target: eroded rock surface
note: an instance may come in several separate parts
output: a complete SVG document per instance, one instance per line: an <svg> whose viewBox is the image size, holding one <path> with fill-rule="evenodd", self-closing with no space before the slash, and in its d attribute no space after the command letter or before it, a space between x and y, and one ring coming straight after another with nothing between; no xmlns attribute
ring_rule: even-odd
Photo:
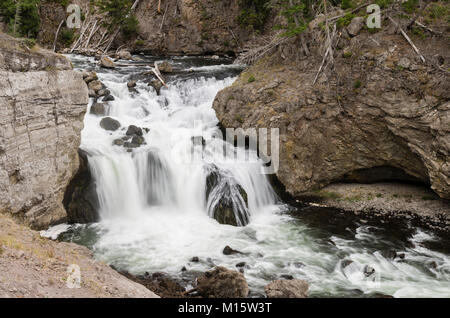
<svg viewBox="0 0 450 318"><path fill-rule="evenodd" d="M71 63L65 57L36 48L31 52L24 48L22 42L0 33L0 119L0 212L12 214L35 228L41 228L66 220L66 213L62 204L65 188L77 170L79 163L77 152L80 142L80 133L83 126L83 119L88 101L88 90L80 73L71 70Z"/></svg>
<svg viewBox="0 0 450 318"><path fill-rule="evenodd" d="M288 192L295 196L343 179L359 170L388 166L402 171L411 179L428 184L442 198L450 199L450 85L449 74L432 67L432 58L440 52L447 55L443 41L416 43L431 62L426 65L420 62L415 53L401 35L391 35L384 31L371 35L365 31L352 38L342 38L335 53L335 69L333 73L322 72L316 84L313 83L321 62L321 55L311 47L312 53L309 57L300 56L298 41L283 45L271 56L264 58L241 75L233 85L219 92L213 106L223 127L262 128L280 128L280 165L277 176ZM398 65L405 65L405 57L409 60L409 69ZM352 54L341 55L344 48Z"/></svg>

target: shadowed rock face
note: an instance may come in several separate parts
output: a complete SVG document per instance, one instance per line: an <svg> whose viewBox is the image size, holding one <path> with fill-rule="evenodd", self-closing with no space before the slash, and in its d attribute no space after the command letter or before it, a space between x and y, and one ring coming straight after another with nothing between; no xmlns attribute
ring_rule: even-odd
<svg viewBox="0 0 450 318"><path fill-rule="evenodd" d="M323 72L314 86L313 82L321 63L320 54L313 50L309 57L298 57L298 43L290 43L280 47L273 55L260 61L246 72L231 86L219 92L213 106L223 127L280 128L280 168L276 175L288 192L294 196L356 174L360 182L386 178L378 178L369 173L370 180L365 180L362 173L352 173L357 170L379 167L390 167L403 173L388 174L396 177L406 175L411 179L428 184L442 198L450 199L450 82L448 74L436 70L417 61L415 53L400 35L391 35L381 32L371 36L377 41L373 42L365 32L351 39L342 39L340 45L343 49L336 52L334 73ZM442 53L443 43L422 43L421 50L430 56ZM344 50L359 52L350 58L341 56ZM406 58L410 61L408 68L399 67L400 60L404 62ZM256 81L248 81L251 75Z"/></svg>
<svg viewBox="0 0 450 318"><path fill-rule="evenodd" d="M71 64L65 57L35 48L31 53L20 41L0 33L0 127L0 212L9 213L18 217L34 228L42 228L66 219L66 213L62 204L65 188L77 170L79 163L77 152L80 142L80 133L83 126L83 119L88 101L88 91L80 73L71 70Z"/></svg>

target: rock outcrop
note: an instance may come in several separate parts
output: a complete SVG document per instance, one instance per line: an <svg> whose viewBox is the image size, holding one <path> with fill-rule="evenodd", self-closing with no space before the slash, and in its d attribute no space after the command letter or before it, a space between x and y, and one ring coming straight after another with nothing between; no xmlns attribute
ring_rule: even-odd
<svg viewBox="0 0 450 318"><path fill-rule="evenodd" d="M450 199L450 84L449 75L434 65L438 64L437 56L448 56L448 48L442 38L421 40L415 39L416 43L429 62L425 64L421 63L416 54L402 36L383 31L373 34L363 31L353 38L344 34L337 45L335 53L335 68L333 72L322 72L316 84L313 83L322 58L317 49L318 43L311 45L311 56L300 56L298 48L300 44L294 41L280 46L274 54L261 60L244 72L233 85L219 92L213 106L223 127L262 128L280 128L280 166L276 175L289 193L295 196L347 178L365 182L368 175L371 182L388 179L393 175L427 184L442 198ZM370 172L374 168L378 171L392 171L387 174ZM353 54L342 54L343 50Z"/></svg>
<svg viewBox="0 0 450 318"><path fill-rule="evenodd" d="M92 259L92 252L86 248L73 243L55 242L41 237L39 233L17 223L4 215L0 215L0 281L0 297L23 298L75 298L113 297L118 298L128 297L147 298L159 297L143 286L126 278L105 264Z"/></svg>
<svg viewBox="0 0 450 318"><path fill-rule="evenodd" d="M236 18L240 12L239 0L224 1L194 0L169 0L162 4L162 11L168 10L160 14L156 13L158 0L152 0L147 2L140 2L136 9L136 16L139 22L139 33L140 45L135 49L155 52L199 54L210 52L234 52L238 50L241 43L237 43L236 39L242 41L250 36L238 23Z"/></svg>
<svg viewBox="0 0 450 318"><path fill-rule="evenodd" d="M71 62L61 55L48 52L37 47L28 48L24 42L0 33L0 111L2 115L0 119L0 212L12 214L34 228L40 228L66 220L66 213L62 204L65 188L76 172L79 164L77 152L80 142L80 132L83 127L83 119L88 101L88 90L80 74L72 70Z"/></svg>

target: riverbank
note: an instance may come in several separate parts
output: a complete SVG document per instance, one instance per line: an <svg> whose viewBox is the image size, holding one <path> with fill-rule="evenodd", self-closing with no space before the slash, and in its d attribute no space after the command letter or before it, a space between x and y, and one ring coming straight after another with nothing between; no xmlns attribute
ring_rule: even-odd
<svg viewBox="0 0 450 318"><path fill-rule="evenodd" d="M340 209L356 215L362 219L367 218L377 218L381 221L389 222L394 220L398 221L411 222L415 225L421 226L434 231L446 233L450 233L450 201L439 198L435 193L425 186L395 182L382 182L371 184L347 183L337 183L331 184L319 190L307 192L293 200L293 204L304 203L314 206L319 206Z"/></svg>
<svg viewBox="0 0 450 318"><path fill-rule="evenodd" d="M98 297L116 298L128 297L151 298L157 297L156 295L142 286L129 280L115 271L105 264L92 259L92 253L85 247L73 243L57 242L41 237L38 232L18 224L9 217L0 214L0 269L0 297L30 298L39 297L85 298ZM80 288L72 288L68 287L71 277L76 277L76 267L68 267L74 264L80 268ZM76 281L72 281L72 286L76 286ZM69 269L75 269L72 275Z"/></svg>

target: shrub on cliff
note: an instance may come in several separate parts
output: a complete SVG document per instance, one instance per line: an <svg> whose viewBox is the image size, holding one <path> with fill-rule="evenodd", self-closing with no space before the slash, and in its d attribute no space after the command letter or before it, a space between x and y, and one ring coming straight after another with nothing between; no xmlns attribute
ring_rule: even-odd
<svg viewBox="0 0 450 318"><path fill-rule="evenodd" d="M128 36L134 35L138 32L138 28L139 24L135 16L132 14L131 10L134 0L99 0L95 3L101 13L106 13L109 19L108 24L105 26L110 29L118 27L116 26L121 26L124 34Z"/></svg>

